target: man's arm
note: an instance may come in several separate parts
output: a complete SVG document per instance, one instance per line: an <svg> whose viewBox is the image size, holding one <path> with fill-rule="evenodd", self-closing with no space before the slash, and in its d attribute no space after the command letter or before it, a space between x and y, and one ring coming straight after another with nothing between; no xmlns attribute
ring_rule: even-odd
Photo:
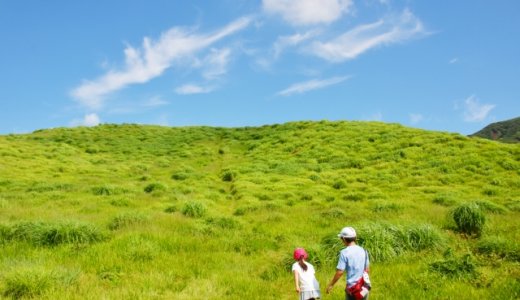
<svg viewBox="0 0 520 300"><path fill-rule="evenodd" d="M334 285L342 276L344 272L345 271L337 269L335 274L333 278L329 284L328 285L326 291L327 294L329 294L332 289Z"/></svg>

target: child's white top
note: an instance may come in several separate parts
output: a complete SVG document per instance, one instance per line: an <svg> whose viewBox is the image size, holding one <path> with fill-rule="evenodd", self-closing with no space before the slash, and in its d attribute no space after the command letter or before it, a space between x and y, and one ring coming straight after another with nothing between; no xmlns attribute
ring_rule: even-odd
<svg viewBox="0 0 520 300"><path fill-rule="evenodd" d="M292 271L294 272L298 272L299 283L301 292L302 291L309 291L320 290L318 281L316 280L315 275L315 269L310 263L304 262L307 266L307 271L304 271L301 267L298 262L295 262L292 266Z"/></svg>

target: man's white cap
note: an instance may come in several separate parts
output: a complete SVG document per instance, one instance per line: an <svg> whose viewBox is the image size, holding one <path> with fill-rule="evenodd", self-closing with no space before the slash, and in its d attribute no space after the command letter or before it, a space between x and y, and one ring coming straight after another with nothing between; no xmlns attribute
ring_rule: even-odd
<svg viewBox="0 0 520 300"><path fill-rule="evenodd" d="M344 227L338 235L338 237L343 238L355 238L356 236L356 231L351 227Z"/></svg>

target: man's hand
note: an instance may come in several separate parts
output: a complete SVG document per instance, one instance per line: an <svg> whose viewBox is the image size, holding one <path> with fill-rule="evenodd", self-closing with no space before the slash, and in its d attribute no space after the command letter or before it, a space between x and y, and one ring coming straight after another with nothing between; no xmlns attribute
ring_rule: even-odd
<svg viewBox="0 0 520 300"><path fill-rule="evenodd" d="M333 278L329 284L328 285L326 291L327 294L329 294L333 287L336 282L340 279L344 272L345 271L337 269L335 274Z"/></svg>
<svg viewBox="0 0 520 300"><path fill-rule="evenodd" d="M301 291L300 287L297 286L296 288L296 292L299 294Z"/></svg>

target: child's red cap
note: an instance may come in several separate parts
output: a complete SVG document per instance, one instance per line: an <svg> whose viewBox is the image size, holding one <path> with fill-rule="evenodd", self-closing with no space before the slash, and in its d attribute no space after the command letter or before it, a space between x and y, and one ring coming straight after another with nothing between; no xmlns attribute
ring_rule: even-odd
<svg viewBox="0 0 520 300"><path fill-rule="evenodd" d="M303 248L298 248L294 250L294 252L293 256L295 260L300 260L301 258L306 259L308 258L308 254L306 252Z"/></svg>

